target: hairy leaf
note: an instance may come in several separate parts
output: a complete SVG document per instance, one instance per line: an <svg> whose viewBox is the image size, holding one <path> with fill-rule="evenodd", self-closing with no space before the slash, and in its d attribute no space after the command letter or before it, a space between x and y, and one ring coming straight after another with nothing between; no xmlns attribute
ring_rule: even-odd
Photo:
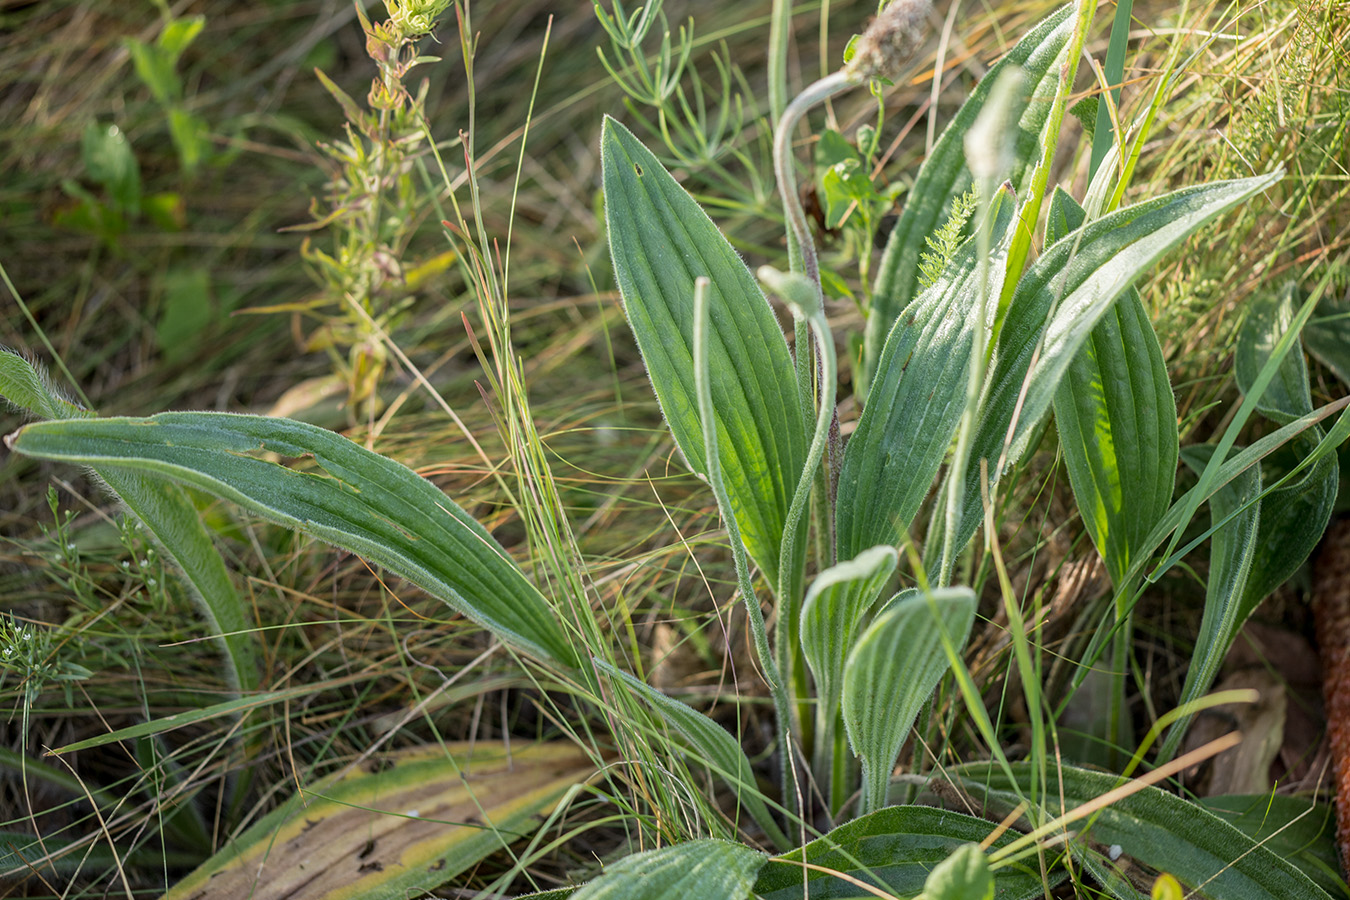
<svg viewBox="0 0 1350 900"><path fill-rule="evenodd" d="M774 313L751 273L703 210L635 137L614 119L606 119L601 141L607 230L617 278L627 313L664 416L679 449L696 473L706 473L705 453L696 397L693 359L694 283L702 275L711 278L709 356L711 385L719 436L719 455L728 493L746 547L770 584L778 584L780 546L788 510L807 457L807 427L786 341Z"/></svg>
<svg viewBox="0 0 1350 900"><path fill-rule="evenodd" d="M1137 292L1131 287L1095 326L1069 366L1054 399L1055 420L1078 510L1116 588L1123 587L1123 577L1144 539L1167 511L1172 499L1179 448L1176 407L1160 345ZM1085 214L1070 196L1057 189L1050 207L1051 235L1059 229L1053 226L1062 220L1065 234L1081 226Z"/></svg>
<svg viewBox="0 0 1350 900"><path fill-rule="evenodd" d="M93 466L126 468L188 484L237 504L264 517L359 554L413 582L513 646L548 661L575 668L577 658L549 604L488 532L428 481L406 467L324 429L291 420L223 413L167 413L144 419L65 420L28 425L7 439L14 450L31 456ZM288 457L312 456L321 472L299 471L251 455L266 451Z"/></svg>
<svg viewBox="0 0 1350 900"><path fill-rule="evenodd" d="M952 205L971 185L973 180L966 162L963 139L988 100L989 92L1005 69L1020 67L1025 79L1025 105L1016 126L1012 183L1019 196L1025 194L1034 168L1041 155L1041 132L1049 112L1059 76L1057 63L1072 33L1072 6L1064 6L1034 27L1028 34L985 74L939 138L915 179L898 222L889 237L878 272L865 335L864 379L868 384L879 370L879 356L896 319L919 293L919 259L926 246L925 240L949 218Z"/></svg>
<svg viewBox="0 0 1350 900"><path fill-rule="evenodd" d="M602 875L572 895L577 900L692 900L696 898L724 898L730 900L748 898L756 876L766 861L765 855L746 846L725 841L704 839L692 841L628 856L607 867Z"/></svg>
<svg viewBox="0 0 1350 900"><path fill-rule="evenodd" d="M920 710L951 666L941 638L944 632L958 652L963 647L974 621L976 602L973 592L965 587L938 589L928 595L912 594L892 603L868 628L849 654L845 667L842 702L845 725L851 746L861 759L863 775L862 811L871 812L884 806L890 773Z"/></svg>

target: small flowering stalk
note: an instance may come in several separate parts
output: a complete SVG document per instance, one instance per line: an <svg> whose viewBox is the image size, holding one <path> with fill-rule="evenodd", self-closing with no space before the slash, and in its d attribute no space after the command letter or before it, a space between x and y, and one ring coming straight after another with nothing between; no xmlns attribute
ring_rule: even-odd
<svg viewBox="0 0 1350 900"><path fill-rule="evenodd" d="M327 227L334 238L332 253L318 249L308 237L300 250L321 288L308 306L323 324L305 340L307 349L327 349L346 387L352 415L376 413L379 405L377 390L388 361L384 337L411 302L418 278L404 272L402 259L430 203L412 176L412 163L427 134L424 113L426 82L415 95L405 87L405 77L417 65L437 59L416 55L416 42L434 29L437 19L450 7L450 0L385 0L388 20L371 22L358 2L356 10L366 37L366 51L379 70L366 96L366 109L317 69L315 74L344 111L346 140L320 146L333 163L326 202L316 200L312 206L315 222L292 230L315 231Z"/></svg>

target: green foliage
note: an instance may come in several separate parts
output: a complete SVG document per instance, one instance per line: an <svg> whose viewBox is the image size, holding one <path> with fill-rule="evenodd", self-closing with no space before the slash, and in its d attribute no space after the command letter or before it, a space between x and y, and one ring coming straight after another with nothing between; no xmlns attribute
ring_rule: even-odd
<svg viewBox="0 0 1350 900"><path fill-rule="evenodd" d="M995 889L995 880L983 850L976 844L966 844L956 849L952 854L935 866L925 883L923 897L927 900L993 900Z"/></svg>
<svg viewBox="0 0 1350 900"><path fill-rule="evenodd" d="M937 283L962 242L962 235L966 225L976 208L978 199L974 185L953 201L950 217L936 232L923 238L928 246L919 260L919 288L924 291Z"/></svg>

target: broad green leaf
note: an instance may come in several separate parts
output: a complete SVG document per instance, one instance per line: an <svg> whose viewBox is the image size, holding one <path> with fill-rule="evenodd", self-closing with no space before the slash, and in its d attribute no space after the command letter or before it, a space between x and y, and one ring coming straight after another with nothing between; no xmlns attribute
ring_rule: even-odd
<svg viewBox="0 0 1350 900"><path fill-rule="evenodd" d="M1335 839L1336 827L1333 807L1301 797L1270 794L1213 796L1201 798L1199 804L1237 828L1250 838L1294 864L1333 897L1350 897L1350 890L1339 873L1339 853Z"/></svg>
<svg viewBox="0 0 1350 900"><path fill-rule="evenodd" d="M907 596L890 605L867 629L850 652L844 670L842 703L845 726L852 749L861 758L863 777L862 812L872 812L884 806L891 770L923 704L927 701L950 665L942 640L944 631L958 651L963 647L974 621L976 601L971 589L960 587Z"/></svg>
<svg viewBox="0 0 1350 900"><path fill-rule="evenodd" d="M401 464L367 450L340 435L294 420L222 413L167 413L145 419L66 420L28 425L6 439L14 450L30 456L87 465L124 467L191 485L272 520L363 556L418 585L513 646L548 661L575 668L578 660L549 604L488 532L428 481ZM287 457L312 456L320 471L298 471L250 454L274 453Z"/></svg>
<svg viewBox="0 0 1350 900"><path fill-rule="evenodd" d="M926 239L948 219L953 201L969 188L973 180L965 159L964 138L988 99L989 92L1005 68L1022 68L1025 79L1026 104L1016 126L1015 159L1011 181L1019 197L1027 191L1033 169L1041 155L1040 137L1056 90L1059 68L1056 64L1072 33L1072 6L1064 6L1037 25L981 79L934 146L916 178L900 218L891 233L879 268L866 328L864 364L865 380L869 385L878 367L883 344L901 313L919 293L918 264Z"/></svg>
<svg viewBox="0 0 1350 900"><path fill-rule="evenodd" d="M509 748L479 741L379 754L354 772L310 786L258 822L171 889L163 900L277 900L302 896L310 900L346 900L418 896L449 881L487 856L532 833L545 813L571 788L595 775L595 763L587 753L570 744L548 743Z"/></svg>
<svg viewBox="0 0 1350 900"><path fill-rule="evenodd" d="M1151 785L1111 804L1084 823L1068 847L1081 862L1093 847L1119 845L1128 857L1177 877L1186 887L1214 900L1328 900L1326 893L1287 860L1202 807ZM1013 810L1028 791L1036 771L1030 763L1012 763L1014 785L998 766L982 763L947 770L960 777L965 790L984 802L987 813L998 817ZM1074 809L1116 788L1122 781L1114 775L1061 765L1054 777L1051 815Z"/></svg>
<svg viewBox="0 0 1350 900"><path fill-rule="evenodd" d="M94 471L121 498L167 552L184 579L193 598L210 624L228 660L227 681L235 689L249 691L257 688L260 674L256 638L248 632L252 626L250 615L190 498L177 485L165 485L136 471L115 467L100 467ZM0 350L0 396L44 418L93 417L91 413L57 395L31 363L12 353Z"/></svg>
<svg viewBox="0 0 1350 900"><path fill-rule="evenodd" d="M1055 418L1069 476L1080 514L1116 588L1122 587L1124 575L1146 536L1166 512L1172 500L1179 447L1175 401L1159 343L1137 292L1131 287L1095 326L1069 366L1054 399ZM1085 215L1069 195L1057 190L1050 205L1051 234L1066 225L1065 234L1081 226Z"/></svg>
<svg viewBox="0 0 1350 900"><path fill-rule="evenodd" d="M787 847L790 843L776 824L756 784L751 765L741 745L730 733L706 716L605 662L596 659L592 662L600 673L618 682L653 709L677 732L700 762L710 766L732 790L738 801L776 844Z"/></svg>
<svg viewBox="0 0 1350 900"><path fill-rule="evenodd" d="M815 680L817 701L823 710L817 721L832 722L840 701L844 660L857 635L862 619L873 605L898 564L898 553L895 548L883 545L868 549L851 559L828 568L815 579L808 590L801 614L800 642L804 656Z"/></svg>
<svg viewBox="0 0 1350 900"><path fill-rule="evenodd" d="M996 827L995 823L948 810L909 805L888 807L835 828L826 835L789 854L769 860L755 885L755 894L765 900L868 900L878 896L833 874L847 875L896 897L910 897L922 890L931 870L963 846L987 840ZM1039 873L1008 865L995 874L998 900L1025 900L1042 895L1042 884ZM1005 833L993 842L994 849L1008 845L1017 834ZM802 869L802 860L820 868Z"/></svg>
<svg viewBox="0 0 1350 900"><path fill-rule="evenodd" d="M1249 393L1280 339L1288 331L1294 315L1292 286L1281 294L1257 299L1249 305L1247 316L1239 332L1234 362L1234 370L1239 389L1245 394ZM1273 377L1257 401L1257 410L1270 419L1283 425L1312 411L1308 374L1300 344L1296 341L1295 346L1285 355Z"/></svg>
<svg viewBox="0 0 1350 900"><path fill-rule="evenodd" d="M1310 353L1333 372L1345 384L1350 385L1350 301L1336 297L1330 291L1319 301L1316 317L1308 322L1301 335Z"/></svg>
<svg viewBox="0 0 1350 900"><path fill-rule="evenodd" d="M852 144L837 131L828 128L819 136L814 153L814 162L818 180L817 190L824 203L825 226L828 230L837 228L846 212L855 202L864 203L874 200L878 195L865 166L864 160Z"/></svg>
<svg viewBox="0 0 1350 900"><path fill-rule="evenodd" d="M966 500L957 545L963 548L982 520L979 459L988 459L991 484L1020 459L1050 406L1063 376L1091 332L1117 298L1167 252L1212 219L1275 183L1283 174L1279 173L1188 188L1106 215L1069 234L1047 249L1018 283L1000 331L982 413L967 468Z"/></svg>
<svg viewBox="0 0 1350 900"><path fill-rule="evenodd" d="M963 845L935 867L925 882L924 895L925 900L994 900L995 881L986 856L979 845L972 843Z"/></svg>
<svg viewBox="0 0 1350 900"><path fill-rule="evenodd" d="M572 895L575 900L693 900L699 898L722 900L746 900L766 859L765 855L746 846L725 841L704 839L634 854L606 867L602 874Z"/></svg>
<svg viewBox="0 0 1350 900"><path fill-rule="evenodd" d="M771 307L747 267L703 211L637 138L615 120L606 119L601 139L607 232L625 308L666 421L682 454L697 473L707 472L696 395L692 349L694 281L702 275L711 278L709 364L723 474L735 517L747 549L771 585L778 585L780 545L788 510L806 460L808 435L787 343Z"/></svg>
<svg viewBox="0 0 1350 900"><path fill-rule="evenodd" d="M1262 489L1260 468L1253 466L1210 497L1211 520L1216 524L1226 521L1212 536L1209 573L1202 621L1178 705L1188 703L1207 692L1246 618L1242 611L1242 601L1258 539L1261 505L1257 499ZM1214 449L1210 444L1187 447L1181 458L1197 473L1203 471ZM1162 750L1162 758L1169 758L1177 747L1189 722L1187 717L1172 727Z"/></svg>
<svg viewBox="0 0 1350 900"><path fill-rule="evenodd" d="M115 125L103 126L91 121L82 134L82 158L87 175L105 189L114 206L122 213L134 214L139 208L141 196L141 183L139 165L126 135Z"/></svg>
<svg viewBox="0 0 1350 900"><path fill-rule="evenodd" d="M977 241L968 239L946 266L940 279L916 299L896 322L881 355L865 409L845 449L839 475L835 510L838 557L848 560L876 544L901 545L949 449L965 406L976 314L980 298ZM997 297L1014 221L1015 204L1005 186L993 200L993 248L988 268L988 296Z"/></svg>

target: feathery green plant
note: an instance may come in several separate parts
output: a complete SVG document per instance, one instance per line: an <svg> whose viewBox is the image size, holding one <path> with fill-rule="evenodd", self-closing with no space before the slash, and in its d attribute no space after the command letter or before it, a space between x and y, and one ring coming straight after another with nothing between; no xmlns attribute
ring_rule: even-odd
<svg viewBox="0 0 1350 900"><path fill-rule="evenodd" d="M1019 605L999 573L1035 738L1029 762L1008 761L961 655L977 616L978 595L958 577L958 561L981 526L994 555L993 498L1041 434L1052 410L1077 504L1115 585L1115 604L1082 662L1086 670L1110 644L1121 672L1138 588L1182 558L1176 547L1202 502L1212 502L1216 555L1235 547L1236 570L1216 588L1208 648L1221 653L1242 615L1311 551L1312 527L1255 565L1256 510L1292 515L1309 492L1275 493L1305 473L1334 479L1331 453L1350 436L1350 415L1318 430L1346 401L1313 409L1293 347L1319 296L1254 320L1244 404L1214 447L1185 457L1201 471L1198 485L1174 501L1177 420L1157 340L1132 285L1162 256L1207 224L1276 184L1281 172L1204 184L1120 208L1049 191L1049 168L1096 3L1084 0L1048 16L991 70L935 145L888 246L869 309L866 402L850 441L838 446L835 342L827 319L815 247L796 189L793 137L810 108L836 94L901 74L927 23L927 3L895 0L859 40L846 64L782 105L773 164L789 229L789 271L750 270L697 203L638 138L612 118L605 121L601 149L609 244L626 312L672 438L689 466L708 483L725 525L759 672L772 695L780 785L776 797L758 788L748 754L719 724L617 667L538 438L511 343L505 284L475 206L478 241L469 245L495 367L488 372L512 446L520 493L534 498L527 526L546 560L532 579L477 520L411 469L326 430L292 420L208 412L165 413L147 418L98 418L59 402L17 355L1 355L4 393L44 418L5 438L10 449L30 457L92 467L150 528L196 590L243 691L254 687L250 636L231 624L237 602L214 591L223 569L182 488L198 490L372 560L488 630L546 687L569 691L581 703L641 701L669 727L675 747L722 778L779 857L733 841L695 841L627 858L575 893L577 897L843 896L856 889L937 899L1041 896L1080 866L1116 896L1133 896L1102 856L1100 841L1129 842L1131 856L1221 900L1328 897L1320 884L1210 811L1150 786L1225 743L1169 761L1187 716L1202 708L1208 670L1198 671L1154 772L1136 781L1066 765L1050 789L1046 732L1055 727L1038 692ZM1015 836L982 819L912 803L892 805L893 773L909 735L940 681L951 678L994 761L958 769L960 788L1013 818L1024 813L1031 833ZM632 58L647 103L669 99L688 55L665 49L653 71L637 51L653 21L651 8L628 14L619 5L605 26L618 50ZM1257 463L1282 446L1298 447L1298 460L1274 487L1263 488ZM1239 428L1258 409L1281 427L1235 454ZM1110 152L1086 198L1123 195ZM797 325L791 347L760 283L786 303ZM918 264L929 236L943 251L925 286ZM956 247L949 228L967 205L974 233ZM1046 208L1045 249L1031 262L1028 247ZM229 709L281 699L276 693L226 702ZM928 528L915 524L936 487ZM388 1L391 21L414 6ZM894 590L896 571L914 586ZM421 19L398 33L423 33Z"/></svg>

